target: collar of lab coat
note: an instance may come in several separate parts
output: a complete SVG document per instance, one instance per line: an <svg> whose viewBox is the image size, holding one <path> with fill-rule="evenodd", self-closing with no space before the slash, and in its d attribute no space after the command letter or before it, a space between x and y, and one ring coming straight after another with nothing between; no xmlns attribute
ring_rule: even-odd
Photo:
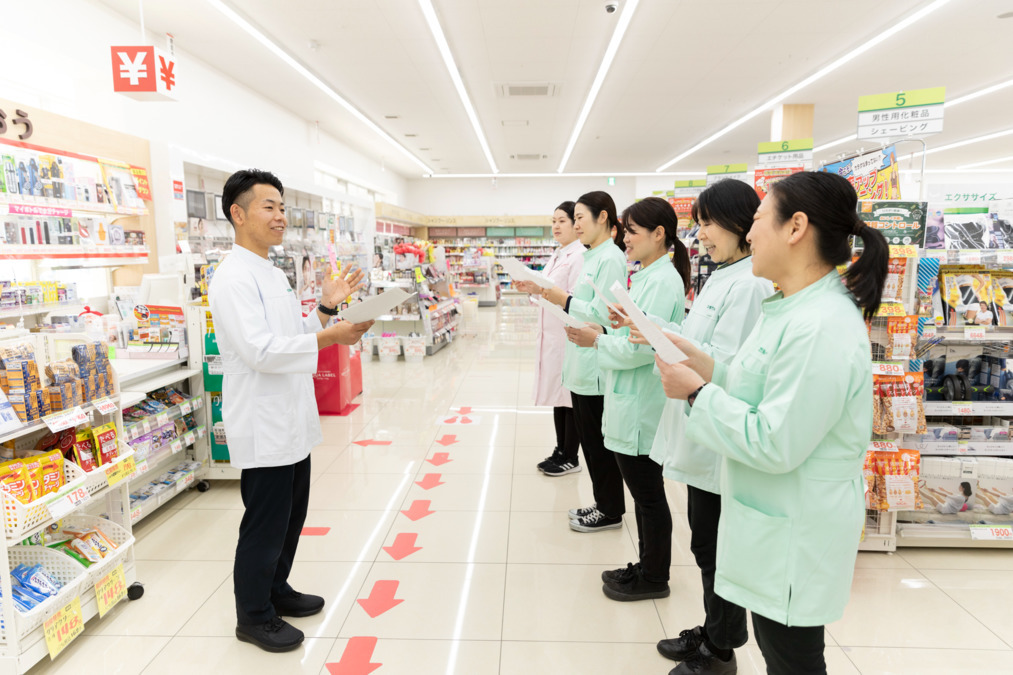
<svg viewBox="0 0 1013 675"><path fill-rule="evenodd" d="M235 243L232 249L232 255L236 255L241 260L250 264L259 266L265 269L273 269L274 265L269 259L265 259L253 252Z"/></svg>
<svg viewBox="0 0 1013 675"><path fill-rule="evenodd" d="M780 314L795 309L828 292L835 292L845 294L849 293L848 289L842 282L840 274L835 269L819 280L786 299L781 291L763 301L762 310L765 314L771 315Z"/></svg>
<svg viewBox="0 0 1013 675"><path fill-rule="evenodd" d="M567 257L576 252L582 253L586 250L578 239L565 246L557 249L557 252L560 257Z"/></svg>

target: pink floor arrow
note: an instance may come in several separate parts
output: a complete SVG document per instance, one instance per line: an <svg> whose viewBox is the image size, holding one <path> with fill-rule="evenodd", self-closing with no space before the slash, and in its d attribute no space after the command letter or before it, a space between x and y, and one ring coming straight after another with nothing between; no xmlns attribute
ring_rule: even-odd
<svg viewBox="0 0 1013 675"><path fill-rule="evenodd" d="M458 414L463 415L467 415L471 413L472 409L471 407L462 407L457 410Z"/></svg>
<svg viewBox="0 0 1013 675"><path fill-rule="evenodd" d="M446 435L434 441L444 447L457 443L456 435Z"/></svg>
<svg viewBox="0 0 1013 675"><path fill-rule="evenodd" d="M428 490L443 484L446 484L440 480L442 474L436 473L427 473L421 481L416 481L415 484L419 486L424 490Z"/></svg>
<svg viewBox="0 0 1013 675"><path fill-rule="evenodd" d="M353 443L362 447L367 447L373 445L384 446L392 444L392 441L383 441L372 439L367 439L363 440L355 441Z"/></svg>
<svg viewBox="0 0 1013 675"><path fill-rule="evenodd" d="M382 547L394 560L400 560L422 549L422 547L414 546L417 539L417 533L399 533L396 537L393 545Z"/></svg>
<svg viewBox="0 0 1013 675"><path fill-rule="evenodd" d="M301 536L324 536L329 533L331 528L327 527L304 527L301 532Z"/></svg>
<svg viewBox="0 0 1013 675"><path fill-rule="evenodd" d="M449 457L449 452L435 452L433 457L425 460L435 466L439 466L447 463L453 461Z"/></svg>
<svg viewBox="0 0 1013 675"><path fill-rule="evenodd" d="M413 521L417 521L436 512L428 509L432 501L428 500L414 500L409 510L403 510L400 512Z"/></svg>
<svg viewBox="0 0 1013 675"><path fill-rule="evenodd" d="M375 583L369 597L364 599L357 599L357 601L364 610L371 618L375 618L396 606L404 601L403 599L397 599L394 597L399 584L398 580L380 580Z"/></svg>
<svg viewBox="0 0 1013 675"><path fill-rule="evenodd" d="M336 663L327 663L326 667L330 675L367 675L384 665L380 663L372 663L371 659L377 642L377 637L359 637L350 638L344 650L340 661Z"/></svg>

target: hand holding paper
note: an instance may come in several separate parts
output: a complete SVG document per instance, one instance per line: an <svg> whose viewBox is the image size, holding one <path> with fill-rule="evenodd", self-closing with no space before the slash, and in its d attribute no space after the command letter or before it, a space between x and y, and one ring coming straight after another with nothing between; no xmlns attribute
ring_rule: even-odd
<svg viewBox="0 0 1013 675"><path fill-rule="evenodd" d="M542 288L551 289L556 285L544 275L532 270L515 258L503 258L496 260L512 278L518 281L526 281L531 282Z"/></svg>
<svg viewBox="0 0 1013 675"><path fill-rule="evenodd" d="M587 325L586 322L581 321L566 313L563 309L556 305L545 300L544 298L539 297L534 299L540 307L564 323L564 325L574 328L583 328Z"/></svg>
<svg viewBox="0 0 1013 675"><path fill-rule="evenodd" d="M619 282L615 282L610 289L626 313L650 345L666 363L673 364L685 361L688 357L671 341L662 333L661 329L648 319L632 300L626 291Z"/></svg>
<svg viewBox="0 0 1013 675"><path fill-rule="evenodd" d="M393 288L381 294L370 297L347 308L338 314L339 318L350 323L359 323L374 320L380 316L389 313L391 309L414 297L414 294L410 295L401 288Z"/></svg>
<svg viewBox="0 0 1013 675"><path fill-rule="evenodd" d="M611 313L614 313L624 320L629 321L627 314L619 307L614 302L610 302L607 297L596 285L588 275L585 279L592 288L597 296L603 300ZM617 281L615 285L619 285Z"/></svg>

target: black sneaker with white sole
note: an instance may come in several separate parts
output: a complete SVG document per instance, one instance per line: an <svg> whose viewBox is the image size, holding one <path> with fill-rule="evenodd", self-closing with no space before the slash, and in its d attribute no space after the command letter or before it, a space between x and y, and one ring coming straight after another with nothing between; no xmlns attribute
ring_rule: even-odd
<svg viewBox="0 0 1013 675"><path fill-rule="evenodd" d="M552 454L548 457L547 457L537 465L538 470L545 472L545 468L553 464L559 463L564 461L564 458L558 447L553 449Z"/></svg>
<svg viewBox="0 0 1013 675"><path fill-rule="evenodd" d="M582 518L596 511L596 503L586 507L580 507L568 510L568 514L571 520Z"/></svg>
<svg viewBox="0 0 1013 675"><path fill-rule="evenodd" d="M595 508L594 511L585 516L570 521L570 528L575 531L587 533L622 528L622 517L610 518Z"/></svg>
<svg viewBox="0 0 1013 675"><path fill-rule="evenodd" d="M635 563L628 563L626 567L612 570L607 570L602 572L601 577L602 581L606 583L610 581L620 582L628 580L642 569L640 561Z"/></svg>
<svg viewBox="0 0 1013 675"><path fill-rule="evenodd" d="M581 471L581 466L575 462L561 461L563 462L551 462L541 470L546 476L556 477L579 472Z"/></svg>
<svg viewBox="0 0 1013 675"><path fill-rule="evenodd" d="M737 662L733 651L728 661L724 661L709 651L705 643L701 643L697 651L680 663L677 667L670 671L669 675L737 675Z"/></svg>

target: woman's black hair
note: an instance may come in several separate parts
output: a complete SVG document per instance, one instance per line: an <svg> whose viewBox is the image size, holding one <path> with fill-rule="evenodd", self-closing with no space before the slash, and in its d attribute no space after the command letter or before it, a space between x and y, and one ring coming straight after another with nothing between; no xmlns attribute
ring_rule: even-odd
<svg viewBox="0 0 1013 675"><path fill-rule="evenodd" d="M571 201L565 201L557 206L555 210L560 210L564 211L572 224L574 220L574 211L575 203Z"/></svg>
<svg viewBox="0 0 1013 675"><path fill-rule="evenodd" d="M970 498L973 494L971 486L969 482L961 482L960 486L961 490L965 496L965 498Z"/></svg>
<svg viewBox="0 0 1013 675"><path fill-rule="evenodd" d="M677 235L678 225L678 218L673 208L666 200L656 197L648 197L632 204L624 212L622 218L623 226L629 230L631 224L652 232L660 227L664 228L666 248L672 248L674 252L672 261L675 268L682 279L685 291L689 292L691 279L691 266L688 251Z"/></svg>
<svg viewBox="0 0 1013 675"><path fill-rule="evenodd" d="M602 212L606 212L608 220L606 227L611 229L614 225L617 229L617 233L613 240L620 249L625 251L624 234L622 222L618 218L615 204L611 196L603 191L594 191L585 194L578 198L576 204L582 204L590 211L593 218L597 220Z"/></svg>
<svg viewBox="0 0 1013 675"><path fill-rule="evenodd" d="M754 214L759 207L761 201L754 188L739 180L725 179L707 188L696 198L692 207L691 218L699 224L702 220L716 225L738 236L740 251L749 251L750 247L746 239L752 226Z"/></svg>
<svg viewBox="0 0 1013 675"><path fill-rule="evenodd" d="M801 172L789 176L771 186L769 195L773 198L777 216L781 222L786 222L796 213L804 213L815 230L819 255L825 263L835 266L849 262L852 251L850 238L853 234L862 240L864 249L859 258L844 273L844 281L867 320L875 316L880 304L887 274L889 247L883 235L863 222L856 213L857 195L850 182L837 174L824 172Z"/></svg>

